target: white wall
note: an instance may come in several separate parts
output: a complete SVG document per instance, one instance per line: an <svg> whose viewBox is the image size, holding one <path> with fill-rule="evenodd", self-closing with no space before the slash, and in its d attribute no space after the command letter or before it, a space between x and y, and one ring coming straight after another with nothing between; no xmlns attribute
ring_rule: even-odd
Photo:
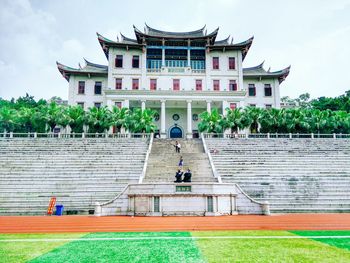
<svg viewBox="0 0 350 263"><path fill-rule="evenodd" d="M249 106L250 104L254 104L257 106L255 107L265 108L266 104L270 104L275 108L280 108L279 87L278 80L274 79L262 79L261 81L257 79L249 78L251 79L244 79L244 88L246 89L247 93L245 102L245 106ZM272 96L268 97L267 98L264 94L264 85L266 84L270 84L272 89ZM256 88L256 96L252 97L249 96L248 87L249 84L254 84Z"/></svg>

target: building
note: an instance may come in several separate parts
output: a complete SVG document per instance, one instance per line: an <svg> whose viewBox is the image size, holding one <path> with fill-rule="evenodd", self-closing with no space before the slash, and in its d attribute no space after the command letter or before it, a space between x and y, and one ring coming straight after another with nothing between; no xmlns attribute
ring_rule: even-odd
<svg viewBox="0 0 350 263"><path fill-rule="evenodd" d="M204 28L189 32L168 32L155 29L146 25L143 32L134 26L135 39L128 38L123 35L115 41L110 40L97 33L98 40L108 61L108 65L98 65L85 60L85 67L72 68L57 62L58 69L69 83L69 104L74 105L78 104L85 108L102 105L135 108L152 108L158 112L155 119L161 138L170 137L174 138L185 137L190 138L198 136L198 116L202 111L218 108L221 113L225 114L226 108L251 106L271 108L280 108L280 95L279 88L282 81L288 76L290 67L274 72L266 71L263 67L263 63L255 67L243 68L243 62L253 41L253 37L239 43L234 43L230 37L222 40L216 40L219 28L210 33Z"/></svg>

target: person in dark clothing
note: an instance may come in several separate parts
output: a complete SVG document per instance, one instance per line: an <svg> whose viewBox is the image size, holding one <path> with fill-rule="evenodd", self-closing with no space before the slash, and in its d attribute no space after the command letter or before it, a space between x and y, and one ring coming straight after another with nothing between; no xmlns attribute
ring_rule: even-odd
<svg viewBox="0 0 350 263"><path fill-rule="evenodd" d="M178 171L177 171L175 176L176 180L176 181L173 182L177 183L181 183L182 181L182 177L183 173L179 168Z"/></svg>
<svg viewBox="0 0 350 263"><path fill-rule="evenodd" d="M175 145L173 145L175 148L176 153L180 152L179 151L178 146L178 141L175 141Z"/></svg>
<svg viewBox="0 0 350 263"><path fill-rule="evenodd" d="M185 171L183 182L191 182L192 173L191 173L190 169L187 169L186 173Z"/></svg>

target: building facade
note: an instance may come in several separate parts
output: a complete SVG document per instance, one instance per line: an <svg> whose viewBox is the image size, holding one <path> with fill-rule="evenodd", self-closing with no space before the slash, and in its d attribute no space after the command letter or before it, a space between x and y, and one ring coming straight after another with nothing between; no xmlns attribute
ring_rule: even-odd
<svg viewBox="0 0 350 263"><path fill-rule="evenodd" d="M57 62L58 69L69 83L69 93L68 104L73 105L80 105L86 109L93 106L98 107L102 105L132 108L150 108L157 111L155 121L157 125L159 134L163 138L190 138L198 136L198 115L204 111L218 108L221 113L225 114L227 108L243 107L248 106L270 108L280 108L280 84L288 76L290 67L274 72L266 71L263 67L263 63L255 67L243 68L243 62L253 41L253 37L240 43L234 43L229 37L223 40L216 40L218 29L208 34L205 27L198 30L189 32L168 32L155 29L146 25L143 32L134 26L135 39L128 38L121 34L117 41L110 40L97 33L98 40L108 61L108 65L100 65L86 61L85 67L72 68Z"/></svg>

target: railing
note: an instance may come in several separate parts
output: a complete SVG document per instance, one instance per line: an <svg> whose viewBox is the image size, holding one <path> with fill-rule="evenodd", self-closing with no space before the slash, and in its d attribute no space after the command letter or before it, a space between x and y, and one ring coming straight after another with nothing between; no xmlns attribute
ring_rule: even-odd
<svg viewBox="0 0 350 263"><path fill-rule="evenodd" d="M222 183L222 180L220 175L216 170L211 154L207 147L205 140L205 137L202 133L201 139L202 137L202 141L204 148L205 152L207 155L209 159L210 164L214 177L217 178L218 182L221 183Z"/></svg>
<svg viewBox="0 0 350 263"><path fill-rule="evenodd" d="M148 133L73 133L35 133L37 132L31 133L16 133L8 132L10 133L3 132L5 133L0 133L0 139L24 138L148 138L152 137L152 134Z"/></svg>
<svg viewBox="0 0 350 263"><path fill-rule="evenodd" d="M151 133L149 145L148 149L146 153L145 160L143 168L141 175L139 179L139 183L143 183L142 182L146 174L148 162L149 156L151 152L152 148L153 141L154 135L155 134Z"/></svg>
<svg viewBox="0 0 350 263"><path fill-rule="evenodd" d="M237 133L230 134L222 133L204 133L201 135L207 138L224 138L231 139L229 138L238 139L250 139L248 138L257 139L264 139L262 138L269 139L277 139L281 138L290 139L301 139L305 138L316 139L350 139L350 134L338 134L334 133L330 134L308 133L309 134L299 133L253 133L249 134Z"/></svg>

